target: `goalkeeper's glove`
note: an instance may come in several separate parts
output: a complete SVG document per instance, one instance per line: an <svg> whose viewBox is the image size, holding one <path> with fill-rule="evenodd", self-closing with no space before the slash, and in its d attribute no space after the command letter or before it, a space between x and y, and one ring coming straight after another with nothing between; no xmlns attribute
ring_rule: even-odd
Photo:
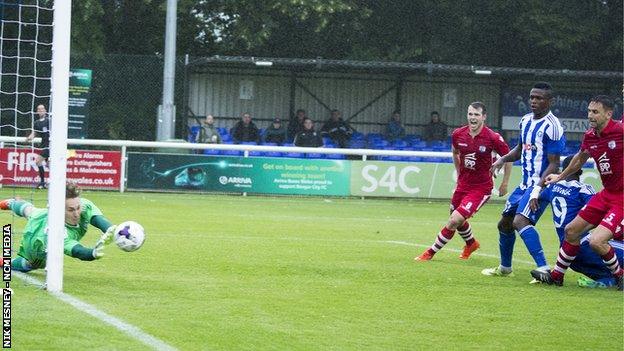
<svg viewBox="0 0 624 351"><path fill-rule="evenodd" d="M94 247L92 251L93 258L97 260L98 259L102 258L104 255L104 248L105 246L103 242L98 241Z"/></svg>
<svg viewBox="0 0 624 351"><path fill-rule="evenodd" d="M116 227L115 225L111 225L101 236L96 243L93 250L93 257L96 259L102 258L104 255L103 251L105 246L111 243L113 239Z"/></svg>

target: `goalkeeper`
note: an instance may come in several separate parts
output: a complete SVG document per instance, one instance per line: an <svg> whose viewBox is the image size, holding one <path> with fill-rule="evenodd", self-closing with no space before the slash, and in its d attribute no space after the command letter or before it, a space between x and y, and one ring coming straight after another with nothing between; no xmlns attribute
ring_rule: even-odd
<svg viewBox="0 0 624 351"><path fill-rule="evenodd" d="M111 242L115 228L109 220L105 218L100 210L93 202L80 197L81 189L69 181L66 185L64 254L85 261L90 261L98 259L104 255L103 251L104 245ZM17 255L12 261L12 270L27 272L34 269L44 268L46 264L47 238L47 229L48 210L34 207L31 203L17 199L0 200L0 210L11 210L17 215L28 219ZM86 233L90 223L102 231L102 235L93 248L83 246L80 241Z"/></svg>

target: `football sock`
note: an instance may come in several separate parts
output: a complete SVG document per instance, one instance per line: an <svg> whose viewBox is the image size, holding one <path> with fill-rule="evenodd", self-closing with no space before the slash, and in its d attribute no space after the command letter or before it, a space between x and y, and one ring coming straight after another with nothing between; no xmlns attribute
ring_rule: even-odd
<svg viewBox="0 0 624 351"><path fill-rule="evenodd" d="M9 209L13 211L16 215L23 217L24 217L24 211L28 206L32 206L32 204L26 201L20 200L14 200L9 203Z"/></svg>
<svg viewBox="0 0 624 351"><path fill-rule="evenodd" d="M501 257L501 261L500 266L507 268L512 268L512 259L514 246L516 238L515 232L509 233L505 233L499 230L499 246Z"/></svg>
<svg viewBox="0 0 624 351"><path fill-rule="evenodd" d="M429 253L433 255L439 251L451 240L454 235L455 231L448 229L445 225L442 229L438 234L436 240L432 246L428 249Z"/></svg>
<svg viewBox="0 0 624 351"><path fill-rule="evenodd" d="M458 229L457 231L466 243L466 245L470 245L475 242L474 235L473 237L471 225L466 220Z"/></svg>
<svg viewBox="0 0 624 351"><path fill-rule="evenodd" d="M614 251L613 247L610 247L609 252L608 250L607 254L601 256L605 264L609 269L614 276L619 277L623 275L624 271L620 266Z"/></svg>
<svg viewBox="0 0 624 351"><path fill-rule="evenodd" d="M44 183L44 168L41 164L41 166L38 166L38 171L40 179L40 183Z"/></svg>
<svg viewBox="0 0 624 351"><path fill-rule="evenodd" d="M580 245L571 244L564 240L560 249L555 267L551 273L551 277L555 280L559 281L563 280L564 275L572 262L578 254L580 250Z"/></svg>
<svg viewBox="0 0 624 351"><path fill-rule="evenodd" d="M27 260L20 256L17 256L11 260L11 266L12 270L14 270L22 272L27 272L32 270L33 268L32 266Z"/></svg>
<svg viewBox="0 0 624 351"><path fill-rule="evenodd" d="M523 240L530 254L536 263L537 267L542 267L547 266L547 262L544 253L539 237L538 233L533 225L527 225L519 231L520 236Z"/></svg>

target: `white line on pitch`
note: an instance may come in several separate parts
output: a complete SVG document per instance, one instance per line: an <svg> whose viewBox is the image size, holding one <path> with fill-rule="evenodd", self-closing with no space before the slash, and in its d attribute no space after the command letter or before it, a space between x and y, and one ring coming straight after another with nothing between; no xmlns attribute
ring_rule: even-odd
<svg viewBox="0 0 624 351"><path fill-rule="evenodd" d="M97 309L97 308L70 295L62 292L56 293L49 292L51 295L81 311L86 313L99 320L112 326L131 337L156 350L162 350L173 351L177 349L136 327L106 313ZM27 283L42 287L45 285L38 280L26 274L19 272L12 272L14 275Z"/></svg>

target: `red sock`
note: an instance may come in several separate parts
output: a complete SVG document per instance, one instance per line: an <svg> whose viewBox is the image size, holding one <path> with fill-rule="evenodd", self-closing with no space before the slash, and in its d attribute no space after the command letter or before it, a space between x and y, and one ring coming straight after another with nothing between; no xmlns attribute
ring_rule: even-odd
<svg viewBox="0 0 624 351"><path fill-rule="evenodd" d="M460 235L464 240L466 244L466 245L470 245L475 242L474 236L473 236L471 227L468 221L464 221L464 223L458 228L458 232Z"/></svg>
<svg viewBox="0 0 624 351"><path fill-rule="evenodd" d="M568 242L564 240L560 249L555 267L551 273L551 277L555 280L562 281L567 270L572 262L578 254L580 250L580 245L575 245Z"/></svg>
<svg viewBox="0 0 624 351"><path fill-rule="evenodd" d="M449 230L445 225L439 233L434 244L430 247L428 251L433 255L434 254L440 250L451 240L454 235L455 231Z"/></svg>
<svg viewBox="0 0 624 351"><path fill-rule="evenodd" d="M605 265L609 268L611 272L614 276L618 277L623 276L624 272L620 266L614 251L613 247L610 247L609 251L605 255L601 256Z"/></svg>

